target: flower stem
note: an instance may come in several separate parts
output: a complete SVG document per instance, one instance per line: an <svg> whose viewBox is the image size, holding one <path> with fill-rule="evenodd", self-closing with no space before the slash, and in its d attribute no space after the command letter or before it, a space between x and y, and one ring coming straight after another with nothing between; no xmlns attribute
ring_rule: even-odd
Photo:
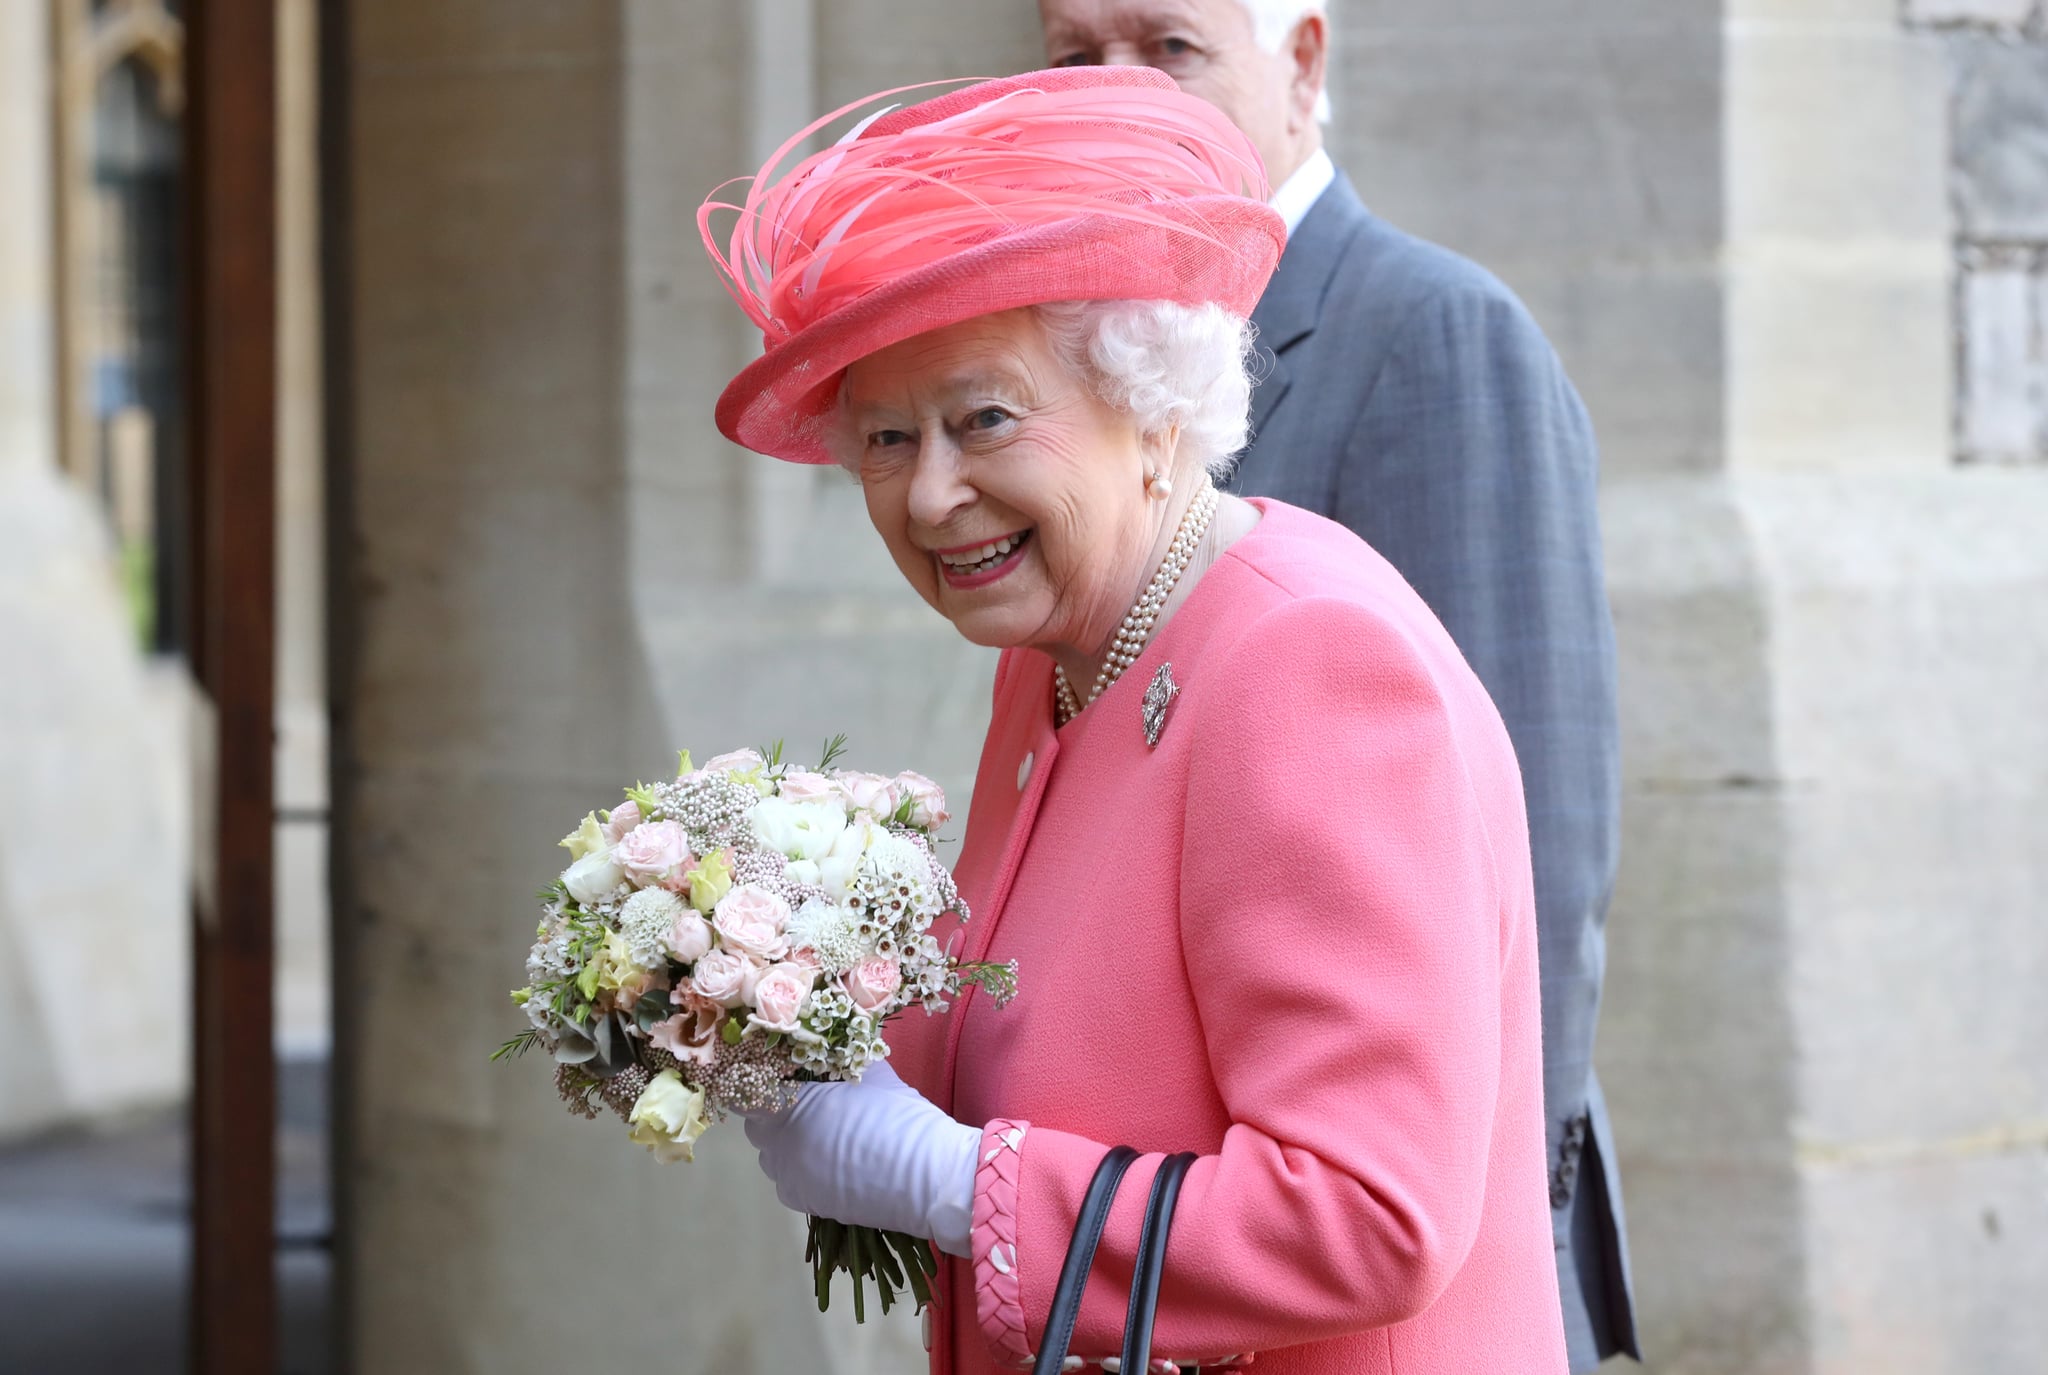
<svg viewBox="0 0 2048 1375"><path fill-rule="evenodd" d="M885 1315L906 1288L919 1313L936 1301L932 1281L938 1265L927 1241L904 1234L863 1227L853 1227L825 1218L810 1218L805 1256L813 1265L815 1295L821 1312L829 1310L831 1282L836 1273L846 1271L853 1278L853 1302L856 1322L865 1322L866 1281L873 1277Z"/></svg>

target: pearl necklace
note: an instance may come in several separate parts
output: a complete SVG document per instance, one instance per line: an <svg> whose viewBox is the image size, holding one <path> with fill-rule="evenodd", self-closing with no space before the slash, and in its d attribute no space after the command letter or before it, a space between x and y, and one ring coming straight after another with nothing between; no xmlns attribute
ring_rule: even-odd
<svg viewBox="0 0 2048 1375"><path fill-rule="evenodd" d="M1061 666L1055 664L1056 708L1058 724L1064 725L1079 715L1086 705L1092 704L1141 654L1168 598L1184 574L1217 509L1220 498L1214 486L1204 477L1202 486L1189 505L1174 538L1153 578L1122 622L1085 702L1079 701Z"/></svg>

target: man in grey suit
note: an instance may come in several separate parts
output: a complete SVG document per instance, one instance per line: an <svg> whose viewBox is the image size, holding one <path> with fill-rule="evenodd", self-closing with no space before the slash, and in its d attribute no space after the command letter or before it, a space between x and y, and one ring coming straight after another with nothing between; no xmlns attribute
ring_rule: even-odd
<svg viewBox="0 0 2048 1375"><path fill-rule="evenodd" d="M1619 788L1614 656L1596 518L1596 449L1588 418L1555 353L1519 301L1483 268L1373 217L1321 147L1327 20L1314 0L1039 0L1051 64L1140 63L1157 67L1228 114L1260 149L1291 239L1254 319L1270 371L1253 395L1253 443L1241 460L1233 485L1326 514L1353 529L1393 563L1435 610L1495 699L1524 770L1538 909L1551 1200L1564 1322L1574 1372L1637 1349L1621 1198L1608 1119L1591 1060L1604 963L1604 921L1617 857Z"/></svg>

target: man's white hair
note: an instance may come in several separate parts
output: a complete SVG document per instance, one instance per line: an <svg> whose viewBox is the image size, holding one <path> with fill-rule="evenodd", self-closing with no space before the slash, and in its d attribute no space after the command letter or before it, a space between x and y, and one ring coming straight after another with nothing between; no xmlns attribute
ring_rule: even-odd
<svg viewBox="0 0 2048 1375"><path fill-rule="evenodd" d="M1302 18L1312 13L1327 14L1326 5L1319 0L1239 0L1253 21L1256 42L1267 52L1277 54ZM1326 76L1325 87L1318 95L1314 116L1320 123L1329 123L1332 114Z"/></svg>
<svg viewBox="0 0 2048 1375"><path fill-rule="evenodd" d="M1043 304L1030 308L1062 361L1098 398L1132 417L1141 435L1151 439L1177 429L1176 458L1192 461L1218 478L1227 472L1247 440L1253 332L1247 321L1214 304L1187 306L1168 301L1094 300ZM827 427L828 448L848 470L859 472L862 442L846 423L845 384L841 383L839 411Z"/></svg>

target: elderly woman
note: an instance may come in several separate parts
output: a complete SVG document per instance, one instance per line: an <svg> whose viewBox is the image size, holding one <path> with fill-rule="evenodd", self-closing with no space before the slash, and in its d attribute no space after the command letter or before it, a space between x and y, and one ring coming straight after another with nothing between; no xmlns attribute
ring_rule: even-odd
<svg viewBox="0 0 2048 1375"><path fill-rule="evenodd" d="M720 268L768 344L720 401L721 430L753 450L857 473L873 525L911 586L970 641L1003 650L957 878L972 911L964 953L1019 963L1022 992L1001 1011L970 995L946 1017L901 1019L890 1028L899 1075L880 1065L859 1085L808 1085L795 1107L747 1126L784 1204L816 1215L930 1236L946 1255L929 1343L935 1372L1011 1369L1036 1351L1084 1190L1111 1146L1141 1150L1110 1216L1071 1350L1094 1362L1118 1350L1147 1179L1165 1152L1194 1151L1167 1252L1154 1349L1205 1368L1256 1357L1268 1375L1564 1371L1545 1184L1536 954L1529 852L1517 766L1496 711L1432 614L1386 563L1342 527L1282 504L1220 496L1212 481L1246 439L1248 315L1283 246L1250 145L1211 108L1144 68L1067 69L974 86L885 114L775 178L793 142L755 180Z"/></svg>

